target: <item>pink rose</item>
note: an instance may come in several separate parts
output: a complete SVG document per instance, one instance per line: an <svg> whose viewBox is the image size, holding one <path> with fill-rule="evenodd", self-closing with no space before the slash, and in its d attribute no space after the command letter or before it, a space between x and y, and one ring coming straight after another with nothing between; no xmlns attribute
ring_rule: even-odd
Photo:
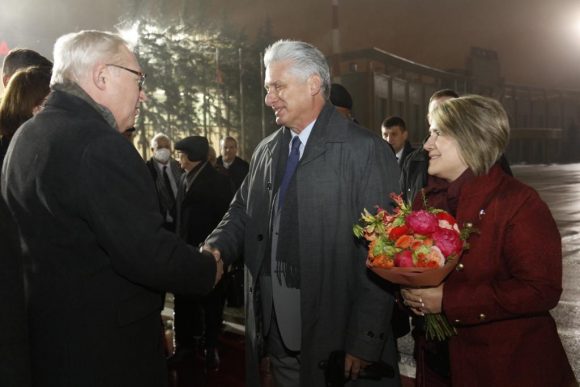
<svg viewBox="0 0 580 387"><path fill-rule="evenodd" d="M394 264L397 267L414 267L414 265L412 257L412 252L408 250L404 250L395 255Z"/></svg>
<svg viewBox="0 0 580 387"><path fill-rule="evenodd" d="M408 215L405 220L408 227L415 233L423 235L428 235L434 232L438 229L438 220L436 216L424 210L418 210L420 211L415 211Z"/></svg>
<svg viewBox="0 0 580 387"><path fill-rule="evenodd" d="M453 254L459 255L461 252L463 247L463 243L461 240L459 235L456 231L447 229L440 228L440 229L433 233L432 236L435 245L440 249L442 253L446 258Z"/></svg>

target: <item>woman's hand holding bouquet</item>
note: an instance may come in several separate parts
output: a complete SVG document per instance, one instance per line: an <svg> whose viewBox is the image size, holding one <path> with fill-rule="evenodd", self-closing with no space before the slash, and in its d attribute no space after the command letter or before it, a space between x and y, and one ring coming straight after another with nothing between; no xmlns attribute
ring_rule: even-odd
<svg viewBox="0 0 580 387"><path fill-rule="evenodd" d="M365 209L361 215L361 224L354 225L353 230L356 237L363 238L369 242L367 262L367 266L381 277L393 283L406 287L434 287L433 291L442 293L442 282L455 266L463 250L468 248L467 238L474 229L469 225L460 229L454 217L445 211L428 207L424 210L412 211L409 205L405 204L400 195L391 195L397 206L391 215L379 207L374 216ZM456 333L454 329L440 312L442 306L430 308L429 313L425 314L425 303L419 295L415 295L409 305L415 313L425 315L427 338L442 340Z"/></svg>

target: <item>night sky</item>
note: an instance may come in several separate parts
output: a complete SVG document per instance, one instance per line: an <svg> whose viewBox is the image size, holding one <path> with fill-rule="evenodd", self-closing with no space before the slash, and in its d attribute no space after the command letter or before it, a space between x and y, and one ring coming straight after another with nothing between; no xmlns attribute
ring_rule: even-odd
<svg viewBox="0 0 580 387"><path fill-rule="evenodd" d="M580 88L580 28L580 1L576 0L339 0L340 8L339 18L342 50L376 47L423 64L443 69L464 67L470 45L498 51L503 75L507 82L551 87ZM119 17L135 1L129 0L0 0L0 41L7 41L10 47L18 46L33 48L50 57L54 40L64 33L88 28L111 29L120 22ZM331 53L331 0L211 0L216 18L220 18L224 11L233 24L245 29L249 36L269 17L276 36L306 40L321 48L327 54ZM187 0L167 0L175 5ZM158 0L140 0L147 4Z"/></svg>

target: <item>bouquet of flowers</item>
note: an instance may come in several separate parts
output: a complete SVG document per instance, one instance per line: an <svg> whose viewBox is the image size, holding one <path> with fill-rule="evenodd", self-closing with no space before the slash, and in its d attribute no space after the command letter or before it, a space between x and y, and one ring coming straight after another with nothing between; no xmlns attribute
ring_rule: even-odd
<svg viewBox="0 0 580 387"><path fill-rule="evenodd" d="M438 286L455 267L462 252L469 247L467 240L473 229L470 224L460 229L454 217L445 211L425 206L425 210L412 211L410 205L404 203L400 195L390 195L397 205L392 215L380 207L374 216L365 209L361 215L361 222L353 227L354 235L358 238L363 238L369 242L367 266L381 277L393 283L409 287L429 287ZM426 338L442 340L455 334L455 330L442 314L426 314L425 318Z"/></svg>

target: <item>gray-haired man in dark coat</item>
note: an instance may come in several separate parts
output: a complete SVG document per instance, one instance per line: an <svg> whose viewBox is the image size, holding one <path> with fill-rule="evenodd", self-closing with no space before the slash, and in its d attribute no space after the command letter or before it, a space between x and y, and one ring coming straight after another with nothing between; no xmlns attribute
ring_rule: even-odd
<svg viewBox="0 0 580 387"><path fill-rule="evenodd" d="M133 125L139 105L146 97L142 88L145 77L137 60L126 42L117 35L98 31L83 31L60 37L55 46L51 92L44 110L20 127L10 145L2 174L2 193L20 229L20 238L24 247L28 320L29 324L32 385L68 387L111 386L157 387L167 385L168 380L162 342L160 313L165 291L199 294L208 293L220 277L224 265L210 254L202 254L162 227L164 220L160 214L153 182L141 157L121 133Z"/></svg>
<svg viewBox="0 0 580 387"><path fill-rule="evenodd" d="M389 192L398 192L399 169L392 153L378 136L346 119L329 103L330 77L327 62L319 50L307 43L282 40L269 47L265 53L267 105L271 107L281 128L260 143L253 154L249 172L223 220L206 241L206 248L217 250L226 261L236 258L243 249L249 276L246 329L247 353L247 387L259 386L258 364L263 355L269 356L276 386L324 386L324 372L319 367L319 362L327 359L332 351L346 351L345 372L355 380L361 368L382 358L396 368L396 354L390 324L393 298L365 267L366 247L355 240L351 231L364 207L371 210L377 205L389 208ZM400 382L398 375L376 382L359 380L356 385L398 386Z"/></svg>

